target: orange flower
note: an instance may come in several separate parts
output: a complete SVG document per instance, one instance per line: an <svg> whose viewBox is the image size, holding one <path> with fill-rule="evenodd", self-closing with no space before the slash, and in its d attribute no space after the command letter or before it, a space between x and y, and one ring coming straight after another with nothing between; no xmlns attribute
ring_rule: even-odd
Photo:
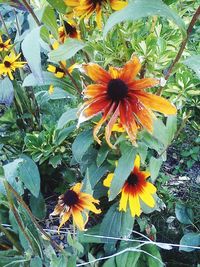
<svg viewBox="0 0 200 267"><path fill-rule="evenodd" d="M74 7L74 11L75 15L82 17L89 18L95 11L96 15L96 20L98 28L100 28L102 27L101 23L102 17L102 9L110 4L111 8L114 10L119 10L123 8L127 5L127 2L126 1L116 0L109 0L111 1L103 0L65 0L66 5L73 7Z"/></svg>
<svg viewBox="0 0 200 267"><path fill-rule="evenodd" d="M122 125L133 144L135 143L137 131L138 131L138 124L142 126L152 133L153 129L153 114L152 110L160 112L166 115L171 115L176 113L176 108L168 101L162 97L145 92L144 89L159 85L159 80L152 78L145 78L138 80L134 79L142 67L137 57L133 57L130 61L127 62L123 68L118 68L110 67L108 72L106 71L98 65L92 63L84 65L85 72L96 83L88 86L83 92L84 97L88 99L82 106L79 113L79 124L84 121L86 121L100 113L103 113L102 117L95 127L93 132L94 138L100 145L101 143L97 135L103 123L109 120L105 129L105 134L106 140L110 147L114 146L110 143L110 138L113 126L119 118Z"/></svg>
<svg viewBox="0 0 200 267"><path fill-rule="evenodd" d="M133 170L128 177L123 186L121 192L121 196L119 206L119 211L125 211L126 213L127 206L127 202L129 202L129 205L132 217L135 217L135 215L140 216L141 212L140 203L140 201L142 201L147 205L152 208L155 206L155 201L152 195L156 193L156 187L151 183L147 181L147 179L150 175L150 173L146 171L140 171L140 159L139 155L137 155L134 164L134 168ZM110 173L103 182L105 187L110 187L114 174L115 173Z"/></svg>
<svg viewBox="0 0 200 267"><path fill-rule="evenodd" d="M59 27L58 31L59 33L59 39L61 43L64 43L67 37L73 38L80 39L80 33L77 29L75 24L71 22L64 21L64 26Z"/></svg>
<svg viewBox="0 0 200 267"><path fill-rule="evenodd" d="M98 204L99 204L99 200L94 199L90 194L85 193L81 192L82 185L81 183L77 183L63 194L59 197L58 203L55 208L52 214L50 215L55 216L60 215L61 219L60 226L59 224L58 233L63 224L64 225L67 221L68 221L71 215L72 215L74 223L75 223L78 228L82 231L83 231L87 222L88 218L88 211L91 211L97 214L101 213L101 210L97 209L93 203ZM86 216L86 220L84 221L82 214L84 212Z"/></svg>

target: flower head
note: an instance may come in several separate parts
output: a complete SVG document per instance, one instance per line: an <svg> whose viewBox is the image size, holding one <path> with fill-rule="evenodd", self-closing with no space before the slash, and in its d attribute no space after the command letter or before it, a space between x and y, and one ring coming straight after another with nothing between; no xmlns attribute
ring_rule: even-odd
<svg viewBox="0 0 200 267"><path fill-rule="evenodd" d="M127 202L129 202L130 212L131 210L131 214L134 218L135 215L140 216L141 212L140 203L140 201L142 201L147 205L152 208L155 206L155 201L152 195L156 193L156 187L151 183L147 181L147 179L150 175L150 173L146 171L140 171L140 159L139 155L137 155L134 163L134 167L132 171L125 182L121 190L121 196L119 206L119 210L122 211L126 211L127 207ZM110 187L114 174L110 173L103 182L105 187Z"/></svg>
<svg viewBox="0 0 200 267"><path fill-rule="evenodd" d="M65 75L65 71L60 67L59 67L49 64L47 70L50 72L54 73L55 77L59 78L63 78Z"/></svg>
<svg viewBox="0 0 200 267"><path fill-rule="evenodd" d="M67 37L73 38L80 39L80 32L77 30L76 25L75 23L71 22L64 21L64 26L59 27L58 31L59 33L59 39L61 43L64 43Z"/></svg>
<svg viewBox="0 0 200 267"><path fill-rule="evenodd" d="M96 208L94 204L99 204L99 201L95 199L89 194L81 192L82 184L78 183L72 187L59 197L58 203L55 208L52 214L50 215L57 216L55 215L60 215L61 219L60 224L58 230L69 220L70 216L72 216L74 222L78 228L82 231L83 231L87 222L88 218L88 211L91 211L97 214L101 213L101 210ZM82 213L85 213L86 217L86 220L84 221Z"/></svg>
<svg viewBox="0 0 200 267"><path fill-rule="evenodd" d="M0 37L0 52L4 51L8 51L12 46L10 43L11 41L11 39L6 40L8 41L3 42L1 35Z"/></svg>
<svg viewBox="0 0 200 267"><path fill-rule="evenodd" d="M86 73L95 83L88 86L83 92L84 97L88 99L82 106L79 113L79 124L84 121L88 120L101 112L103 116L96 125L93 132L94 138L100 145L101 143L97 135L103 123L109 120L105 129L105 135L107 143L112 147L110 140L112 129L118 118L133 144L135 143L137 131L138 131L138 125L144 127L152 134L153 128L153 119L154 115L152 110L160 112L166 115L171 115L176 113L176 109L170 102L163 98L146 92L145 89L159 85L159 80L154 78L145 78L138 80L135 79L141 67L138 57L134 57L125 64L123 68L118 68L110 67L108 72L97 64L90 63L83 66Z"/></svg>
<svg viewBox="0 0 200 267"><path fill-rule="evenodd" d="M110 3L111 8L114 10L119 10L123 8L127 5L127 2L126 1L116 0L109 0L111 1L103 0L65 0L65 3L69 6L74 7L74 11L75 15L82 17L81 18L86 17L84 18L88 18L94 13L96 13L96 20L98 28L100 28L102 27L101 23L102 17L102 9L109 5Z"/></svg>
<svg viewBox="0 0 200 267"><path fill-rule="evenodd" d="M26 62L20 61L22 62L18 61L17 61L21 54L16 55L13 53L11 53L8 57L8 55L4 57L3 63L0 64L0 74L7 75L9 76L12 81L14 78L12 74L12 72L13 72L18 68L22 68Z"/></svg>

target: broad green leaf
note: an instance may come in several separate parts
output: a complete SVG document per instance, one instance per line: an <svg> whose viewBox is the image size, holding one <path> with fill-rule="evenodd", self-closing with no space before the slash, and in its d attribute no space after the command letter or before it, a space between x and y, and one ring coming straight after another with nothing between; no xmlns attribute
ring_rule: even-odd
<svg viewBox="0 0 200 267"><path fill-rule="evenodd" d="M51 6L47 5L45 8L44 12L42 16L42 21L49 31L51 32L55 39L58 39L58 27L56 19L56 16L54 11Z"/></svg>
<svg viewBox="0 0 200 267"><path fill-rule="evenodd" d="M137 263L141 253L140 252L132 251L128 251L130 252L126 252L120 255L115 257L116 265L118 267L124 266L125 267L135 267ZM127 248L132 249L134 250L137 245L139 245L140 244L136 242L127 244L125 241L120 247L120 250L126 249Z"/></svg>
<svg viewBox="0 0 200 267"><path fill-rule="evenodd" d="M6 77L2 80L0 80L0 105L3 104L8 107L12 104L14 96L14 91L12 83L8 77Z"/></svg>
<svg viewBox="0 0 200 267"><path fill-rule="evenodd" d="M157 119L154 121L154 125L153 136L161 142L166 147L168 144L167 132L166 127L162 120L158 119Z"/></svg>
<svg viewBox="0 0 200 267"><path fill-rule="evenodd" d="M76 40L78 39L67 38L64 44L59 46L59 48L55 50L50 52L49 55L49 60L53 62L58 62L62 60L65 60L69 59L74 56L77 52L85 47L85 45L82 41Z"/></svg>
<svg viewBox="0 0 200 267"><path fill-rule="evenodd" d="M145 258L147 258L147 264L148 262L147 266L156 267L164 267L165 265L162 261L162 260L158 247L155 245L144 245L143 248L146 252L150 254L150 255L145 254Z"/></svg>
<svg viewBox="0 0 200 267"><path fill-rule="evenodd" d="M109 30L115 25L123 21L125 21L129 20L134 21L142 18L145 17L156 15L167 18L168 19L174 21L174 22L180 29L185 36L186 32L184 21L176 14L176 13L160 0L136 0L128 4L128 6L123 9L112 14L107 21L106 25L105 26L103 34L104 36L105 37Z"/></svg>
<svg viewBox="0 0 200 267"><path fill-rule="evenodd" d="M36 198L35 196L31 195L30 198L30 204L31 210L34 216L35 216L39 219L43 219L46 215L46 208L45 201L41 193L40 193L38 197Z"/></svg>
<svg viewBox="0 0 200 267"><path fill-rule="evenodd" d="M96 187L95 186L103 176L104 176L108 169L108 165L104 164L99 167L97 166L95 162L93 164L89 166L88 170L88 174L92 188Z"/></svg>
<svg viewBox="0 0 200 267"><path fill-rule="evenodd" d="M153 183L157 180L156 179L158 176L162 163L163 162L161 158L156 158L152 156L150 159L150 162L149 167L151 176L151 180Z"/></svg>
<svg viewBox="0 0 200 267"><path fill-rule="evenodd" d="M119 160L118 163L118 164L115 170L113 179L111 185L110 190L110 194L109 199L110 201L114 199L117 196L121 189L124 183L133 169L134 165L134 161L136 154L136 150L134 147L127 145L126 145L122 147L122 152L121 150L122 155Z"/></svg>
<svg viewBox="0 0 200 267"><path fill-rule="evenodd" d="M177 130L177 116L168 116L166 124L167 137L168 144L170 144L173 139L175 134Z"/></svg>
<svg viewBox="0 0 200 267"><path fill-rule="evenodd" d="M199 79L200 79L200 55L195 55L193 56L192 56L186 59L183 63L193 70L196 74Z"/></svg>
<svg viewBox="0 0 200 267"><path fill-rule="evenodd" d="M180 245L191 246L200 247L200 233L196 233L192 232L190 233L188 233L183 236L180 241ZM190 252L195 250L195 248L185 247L180 247L179 250L182 251Z"/></svg>
<svg viewBox="0 0 200 267"><path fill-rule="evenodd" d="M72 145L72 149L73 155L75 159L78 163L80 163L82 158L90 146L93 142L93 137L92 132L91 130L87 130L78 135Z"/></svg>
<svg viewBox="0 0 200 267"><path fill-rule="evenodd" d="M77 114L78 108L72 108L74 109L70 109L63 113L59 119L57 125L56 129L61 129L65 126L71 121L73 121L77 119Z"/></svg>
<svg viewBox="0 0 200 267"><path fill-rule="evenodd" d="M112 205L104 217L102 222L101 222L99 234L102 236L115 237L127 237L131 234L134 223L134 218L131 216L129 208L128 208L126 212L122 211L120 212L118 208L119 203L114 203L116 204ZM113 242L113 240L108 238L103 238L104 242Z"/></svg>
<svg viewBox="0 0 200 267"><path fill-rule="evenodd" d="M6 179L13 188L21 195L24 193L23 186L23 185L21 181L22 180L16 179L19 175L19 166L23 161L23 159L19 158L21 159L15 159L14 161L3 166L4 171L4 175ZM0 187L0 192L4 194L6 194L6 192L3 184L1 180Z"/></svg>
<svg viewBox="0 0 200 267"><path fill-rule="evenodd" d="M41 258L39 256L35 256L37 257L32 258L30 262L30 267L37 267L35 266L39 267L42 267L43 266Z"/></svg>
<svg viewBox="0 0 200 267"><path fill-rule="evenodd" d="M55 0L47 0L51 6L57 10L58 11L64 14L66 13L66 9L67 7L64 2L65 1Z"/></svg>
<svg viewBox="0 0 200 267"><path fill-rule="evenodd" d="M19 177L26 187L28 189L29 189L32 194L36 197L40 196L39 195L40 189L40 176L38 168L34 161L28 157L24 155L21 157L23 160L19 166Z"/></svg>
<svg viewBox="0 0 200 267"><path fill-rule="evenodd" d="M43 78L42 71L41 63L40 44L40 27L36 27L30 32L26 35L22 43L22 48L23 54L36 80L40 81L38 82L43 82Z"/></svg>
<svg viewBox="0 0 200 267"><path fill-rule="evenodd" d="M194 217L193 210L190 208L189 208L182 204L178 203L177 203L175 207L175 213L177 218L181 223L185 224L189 224L193 223Z"/></svg>
<svg viewBox="0 0 200 267"><path fill-rule="evenodd" d="M76 130L76 126L74 125L72 125L66 128L61 129L63 130L57 130L56 132L54 144L58 146L59 145L66 139L69 135L70 134L75 130Z"/></svg>
<svg viewBox="0 0 200 267"><path fill-rule="evenodd" d="M25 87L33 86L51 85L51 84L55 86L55 87L62 88L66 90L66 92L73 93L73 87L68 83L67 78L61 79L56 78L52 73L48 72L42 72L43 80L44 81L40 81L35 78L33 74L30 74L25 78L22 86Z"/></svg>
<svg viewBox="0 0 200 267"><path fill-rule="evenodd" d="M101 166L101 165L105 160L110 150L108 146L109 145L103 144L100 148L98 152L98 153L96 161L98 167Z"/></svg>

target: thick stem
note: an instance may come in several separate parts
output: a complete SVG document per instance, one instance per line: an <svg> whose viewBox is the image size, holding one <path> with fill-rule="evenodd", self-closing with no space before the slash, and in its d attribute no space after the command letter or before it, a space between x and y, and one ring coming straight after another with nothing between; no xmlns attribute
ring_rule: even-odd
<svg viewBox="0 0 200 267"><path fill-rule="evenodd" d="M32 16L38 26L41 26L42 24L37 17L29 3L25 0L22 0L22 2L25 7L29 12Z"/></svg>
<svg viewBox="0 0 200 267"><path fill-rule="evenodd" d="M192 18L192 19L188 27L186 36L183 40L181 44L180 48L176 57L169 68L166 74L165 75L165 80L168 80L176 63L178 62L181 57L186 45L191 33L194 26L196 22L197 21L200 14L200 6L199 6L196 11ZM163 90L162 86L156 95L161 95Z"/></svg>

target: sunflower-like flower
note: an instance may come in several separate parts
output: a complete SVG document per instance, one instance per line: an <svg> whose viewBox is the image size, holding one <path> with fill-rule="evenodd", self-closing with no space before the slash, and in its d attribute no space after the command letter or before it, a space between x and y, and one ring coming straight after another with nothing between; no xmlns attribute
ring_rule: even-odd
<svg viewBox="0 0 200 267"><path fill-rule="evenodd" d="M50 72L54 73L55 77L59 78L63 78L66 75L65 70L60 67L49 64L47 70ZM72 65L68 68L67 69L70 74L74 71L73 70L79 65L76 63ZM66 66L66 63L64 62L62 62L64 67Z"/></svg>
<svg viewBox="0 0 200 267"><path fill-rule="evenodd" d="M155 206L155 201L152 195L156 193L156 187L151 183L147 181L147 179L150 175L151 174L147 171L140 171L140 158L137 154L134 163L134 167L132 171L125 182L121 190L121 196L119 206L119 211L125 211L126 213L127 206L127 202L129 202L129 205L132 217L135 217L135 215L140 216L141 212L140 201L142 201L148 206L152 208ZM110 173L106 178L103 183L105 187L110 187L111 183L113 179L114 173Z"/></svg>
<svg viewBox="0 0 200 267"><path fill-rule="evenodd" d="M94 204L99 204L99 200L94 199L91 195L83 192L81 192L82 187L82 183L77 183L63 194L59 197L58 203L55 208L52 214L50 215L55 216L60 215L61 220L60 223L58 230L59 231L62 226L68 221L71 215L72 215L73 220L76 225L79 229L79 230L83 231L88 220L88 211L92 211L96 214L100 214L101 210L96 208ZM83 213L84 213L86 218L84 222L83 216Z"/></svg>
<svg viewBox="0 0 200 267"><path fill-rule="evenodd" d="M119 118L122 125L133 144L135 144L136 136L138 129L138 125L145 127L151 134L153 131L153 121L154 115L151 110L157 111L167 115L171 115L176 113L176 108L167 100L159 96L148 93L143 89L153 87L159 84L159 80L154 78L145 78L138 80L135 79L141 68L141 65L137 57L133 57L130 61L127 62L123 68L118 68L110 67L108 72L97 64L90 63L83 66L86 73L95 83L87 86L87 87L83 92L84 97L87 99L80 109L79 114L79 120L78 125L83 122L86 121L100 113L104 114L103 115L99 122L95 125L93 132L94 138L100 145L101 143L97 135L103 123L109 120L105 129L105 135L108 146L113 147L110 141L110 138L113 126Z"/></svg>
<svg viewBox="0 0 200 267"><path fill-rule="evenodd" d="M0 74L7 75L8 75L11 80L15 79L14 78L12 74L17 68L22 68L26 62L21 61L21 62L16 60L20 59L19 58L21 54L15 55L12 51L11 53L8 57L8 55L6 55L3 61L4 62L0 64Z"/></svg>
<svg viewBox="0 0 200 267"><path fill-rule="evenodd" d="M9 39L6 41L4 43L0 34L0 52L5 51L7 51L13 46L10 44L11 40L12 39Z"/></svg>
<svg viewBox="0 0 200 267"><path fill-rule="evenodd" d="M64 43L67 37L78 39L80 39L80 32L77 30L76 25L75 23L71 22L64 21L64 26L59 27L58 31L59 33L59 39L61 43Z"/></svg>
<svg viewBox="0 0 200 267"><path fill-rule="evenodd" d="M67 5L74 8L74 14L82 18L84 18L82 17L88 18L94 13L96 13L96 20L98 28L101 28L102 26L102 22L101 24L102 18L102 10L110 5L110 7L114 10L119 10L123 8L127 5L127 2L126 1L114 0L108 0L110 1L104 0L65 0L66 5Z"/></svg>

